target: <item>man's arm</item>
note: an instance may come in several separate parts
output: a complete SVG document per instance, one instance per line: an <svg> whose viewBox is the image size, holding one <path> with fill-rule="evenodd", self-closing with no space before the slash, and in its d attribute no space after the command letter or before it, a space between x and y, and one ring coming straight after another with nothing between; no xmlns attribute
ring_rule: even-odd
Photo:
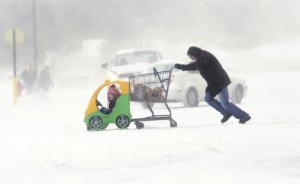
<svg viewBox="0 0 300 184"><path fill-rule="evenodd" d="M185 65L179 64L175 64L175 68L185 71L192 71L199 70L198 64L197 62L193 62Z"/></svg>

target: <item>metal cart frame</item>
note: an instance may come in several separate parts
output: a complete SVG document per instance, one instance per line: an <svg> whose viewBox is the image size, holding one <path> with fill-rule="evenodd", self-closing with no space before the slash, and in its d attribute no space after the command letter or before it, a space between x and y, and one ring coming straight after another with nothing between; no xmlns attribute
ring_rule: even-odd
<svg viewBox="0 0 300 184"><path fill-rule="evenodd" d="M142 74L130 76L129 79L130 100L136 102L140 102L147 103L147 106L152 115L142 118L134 118L130 120L135 123L136 127L139 129L144 127L144 124L140 121L147 121L166 120L170 120L170 127L177 127L177 123L172 117L172 113L170 108L167 103L169 87L172 71L174 67L170 69L171 70L158 72L156 68L153 68L153 73ZM164 115L156 115L149 102L154 103L161 103L165 104L168 114Z"/></svg>

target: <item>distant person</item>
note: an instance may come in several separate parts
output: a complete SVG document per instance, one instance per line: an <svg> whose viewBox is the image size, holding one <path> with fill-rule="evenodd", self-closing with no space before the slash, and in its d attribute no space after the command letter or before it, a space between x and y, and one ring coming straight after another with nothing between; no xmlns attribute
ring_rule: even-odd
<svg viewBox="0 0 300 184"><path fill-rule="evenodd" d="M108 103L108 108L104 107L101 108L100 111L105 114L110 114L113 110L116 104L117 99L118 99L121 94L118 90L118 89L115 88L115 85L112 85L108 91L107 93Z"/></svg>
<svg viewBox="0 0 300 184"><path fill-rule="evenodd" d="M24 89L25 87L26 94L30 94L32 93L32 89L33 85L36 80L36 72L34 70L32 65L28 65L28 67L23 70L21 74L21 79L23 83Z"/></svg>
<svg viewBox="0 0 300 184"><path fill-rule="evenodd" d="M41 88L46 92L48 92L50 87L53 86L53 82L51 77L50 68L49 66L45 66L43 70L40 73L38 84L40 88Z"/></svg>
<svg viewBox="0 0 300 184"><path fill-rule="evenodd" d="M251 119L250 115L229 101L228 86L231 82L230 78L221 65L215 56L207 51L202 49L198 47L193 46L188 49L187 56L194 62L185 65L179 64L175 64L175 68L185 71L192 71L199 70L201 76L206 80L207 84L206 92L205 97L205 101L211 106L223 115L223 118L221 119L221 123L225 123L231 116L233 116L238 119L239 119L239 123L245 123ZM214 98L218 94L220 101L219 101Z"/></svg>

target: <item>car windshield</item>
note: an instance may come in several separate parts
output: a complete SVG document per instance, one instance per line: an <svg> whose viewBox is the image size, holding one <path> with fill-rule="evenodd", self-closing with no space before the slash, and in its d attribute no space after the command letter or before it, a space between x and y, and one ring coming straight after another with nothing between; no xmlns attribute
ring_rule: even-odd
<svg viewBox="0 0 300 184"><path fill-rule="evenodd" d="M171 69L174 65L175 64L158 64L154 66L157 70L159 72L163 71L167 71ZM153 67L149 68L148 68L146 72L149 73L153 72ZM174 71L176 70L178 69L174 69Z"/></svg>
<svg viewBox="0 0 300 184"><path fill-rule="evenodd" d="M138 52L134 53L126 54L116 56L113 63L113 66L119 66L131 64L140 63L152 63L158 61L158 57L155 52Z"/></svg>

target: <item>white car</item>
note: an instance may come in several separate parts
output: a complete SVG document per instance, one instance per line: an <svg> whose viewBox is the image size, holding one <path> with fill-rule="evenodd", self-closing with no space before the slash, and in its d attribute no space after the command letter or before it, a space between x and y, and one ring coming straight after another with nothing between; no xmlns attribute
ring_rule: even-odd
<svg viewBox="0 0 300 184"><path fill-rule="evenodd" d="M147 68L153 63L162 60L162 56L161 55L158 51L154 50L144 49L129 49L127 50L121 50L116 53L113 57L111 61L107 64L102 65L103 69L107 67L107 71L106 78L110 80L115 80L119 79L124 80L128 80L128 77L134 75L139 74Z"/></svg>
<svg viewBox="0 0 300 184"><path fill-rule="evenodd" d="M172 71L167 100L169 102L183 102L184 106L189 107L193 107L198 106L199 102L204 100L205 90L207 85L205 80L200 76L199 71L182 71L174 68ZM244 80L236 77L230 76L232 83L228 87L230 100L234 103L241 103L242 99L246 96L247 92L247 86ZM165 71L169 70L177 63L187 64L189 62L186 60L173 59L162 61L158 63L152 64L149 68L144 71L144 73L152 73L154 67L159 71Z"/></svg>

